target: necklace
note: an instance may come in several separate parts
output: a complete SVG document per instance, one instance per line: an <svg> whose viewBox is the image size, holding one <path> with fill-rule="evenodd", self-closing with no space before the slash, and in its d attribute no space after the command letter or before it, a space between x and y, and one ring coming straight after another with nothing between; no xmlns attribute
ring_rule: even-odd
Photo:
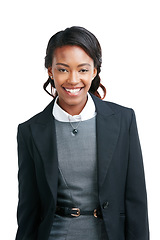
<svg viewBox="0 0 160 240"><path fill-rule="evenodd" d="M78 128L81 122L81 120L80 120L75 128L72 123L73 122L71 122L69 117L68 116L69 122L73 130L71 131L71 135L74 136L76 136L78 132Z"/></svg>

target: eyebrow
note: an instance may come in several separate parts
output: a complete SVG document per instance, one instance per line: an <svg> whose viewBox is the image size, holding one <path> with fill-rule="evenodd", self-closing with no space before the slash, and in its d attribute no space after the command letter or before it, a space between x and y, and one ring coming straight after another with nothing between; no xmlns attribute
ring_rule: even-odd
<svg viewBox="0 0 160 240"><path fill-rule="evenodd" d="M88 63L81 63L83 64L79 64L78 67L86 66L86 65L91 67L92 66ZM66 67L69 67L69 65L62 63L56 63L56 65L62 65Z"/></svg>

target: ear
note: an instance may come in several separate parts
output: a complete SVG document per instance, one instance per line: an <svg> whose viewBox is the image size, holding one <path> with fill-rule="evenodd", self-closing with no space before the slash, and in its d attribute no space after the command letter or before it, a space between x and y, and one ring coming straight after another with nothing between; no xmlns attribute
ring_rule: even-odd
<svg viewBox="0 0 160 240"><path fill-rule="evenodd" d="M97 68L94 68L92 80L96 77L97 73Z"/></svg>
<svg viewBox="0 0 160 240"><path fill-rule="evenodd" d="M52 78L53 78L52 67L48 67L48 75Z"/></svg>

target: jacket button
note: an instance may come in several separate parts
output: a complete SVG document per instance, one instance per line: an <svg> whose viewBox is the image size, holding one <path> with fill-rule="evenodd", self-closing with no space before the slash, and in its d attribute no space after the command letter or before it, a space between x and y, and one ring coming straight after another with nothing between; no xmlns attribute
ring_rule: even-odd
<svg viewBox="0 0 160 240"><path fill-rule="evenodd" d="M109 206L109 202L107 201L108 202L104 202L102 206L104 208L102 209L107 209Z"/></svg>

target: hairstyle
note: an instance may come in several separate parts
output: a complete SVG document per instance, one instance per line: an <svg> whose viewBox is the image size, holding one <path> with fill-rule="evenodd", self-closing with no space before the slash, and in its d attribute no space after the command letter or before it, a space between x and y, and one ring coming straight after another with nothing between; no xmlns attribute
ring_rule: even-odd
<svg viewBox="0 0 160 240"><path fill-rule="evenodd" d="M97 74L93 80L90 88L89 91L90 92L96 96L102 99L106 96L106 88L101 84L101 80L99 74L101 70L102 58L102 54L101 47L96 37L90 32L84 28L82 27L72 26L74 27L68 28L67 28L63 31L58 32L50 38L50 39L47 46L45 60L45 66L47 69L52 66L52 62L55 49L59 47L66 46L66 45L75 46L75 45L80 47L92 58L94 62L94 66L97 70ZM43 87L46 92L50 95L54 97L52 93L52 87L55 88L54 81L49 77L47 81L44 83ZM100 87L101 87L103 91L103 97L101 97L98 91L99 86ZM51 85L51 93L48 92L46 88L50 83Z"/></svg>

